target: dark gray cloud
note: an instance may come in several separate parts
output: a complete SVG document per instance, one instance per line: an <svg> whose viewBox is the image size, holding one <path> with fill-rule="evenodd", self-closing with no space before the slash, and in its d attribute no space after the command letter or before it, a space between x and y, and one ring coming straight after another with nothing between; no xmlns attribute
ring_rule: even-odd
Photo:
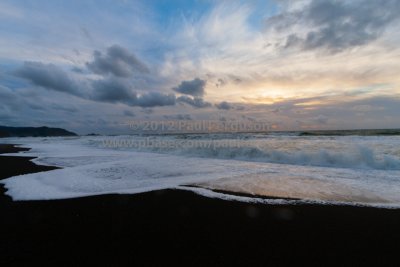
<svg viewBox="0 0 400 267"><path fill-rule="evenodd" d="M171 106L175 105L176 101L176 98L174 94L164 94L157 92L151 92L138 96L137 98L136 105L142 107L146 107L167 106Z"/></svg>
<svg viewBox="0 0 400 267"><path fill-rule="evenodd" d="M63 92L75 95L82 95L82 92L79 91L76 82L68 76L68 75L65 71L53 64L46 64L39 62L24 62L23 66L14 72L15 75L28 80L34 84L43 87L47 89L56 91Z"/></svg>
<svg viewBox="0 0 400 267"><path fill-rule="evenodd" d="M215 83L216 87L222 87L227 84L227 81L223 80L225 79L219 78L216 83L216 85Z"/></svg>
<svg viewBox="0 0 400 267"><path fill-rule="evenodd" d="M234 84L238 84L242 82L242 81L238 76L231 74L230 74L225 77L221 77L216 80L215 85L218 88L224 87L225 86L229 84L229 83ZM210 77L214 77L212 76L210 75Z"/></svg>
<svg viewBox="0 0 400 267"><path fill-rule="evenodd" d="M224 110L229 110L233 108L233 106L227 102L225 101L223 101L217 104L214 105L219 109Z"/></svg>
<svg viewBox="0 0 400 267"><path fill-rule="evenodd" d="M133 105L136 103L137 99L136 93L132 91L132 86L127 80L121 79L112 78L110 79L106 79L94 81L92 84L94 90L93 91L92 100L104 102L115 103L123 103L129 105Z"/></svg>
<svg viewBox="0 0 400 267"><path fill-rule="evenodd" d="M54 114L54 112L50 112L47 103L41 98L29 93L22 89L18 90L14 90L4 86L0 86L0 124L14 126L24 126L32 124L38 118L42 118L50 116Z"/></svg>
<svg viewBox="0 0 400 267"><path fill-rule="evenodd" d="M6 87L0 85L0 101L1 105L0 106L3 111L4 112L8 112L18 110L21 103L19 97L13 91Z"/></svg>
<svg viewBox="0 0 400 267"><path fill-rule="evenodd" d="M46 64L39 62L25 62L23 66L13 73L17 76L28 80L32 83L50 90L71 94L87 100L110 103L119 103L131 106L136 106L145 108L149 108L161 106L175 106L177 99L175 94L167 94L158 92L154 92L139 93L136 89L136 80L126 78L125 76L135 69L142 72L147 70L136 58L123 48L118 46L112 46L107 51L107 55L103 57L97 52L95 61L88 63L88 67L96 72L103 73L111 73L115 75L92 81L86 80L79 82L62 69L52 64ZM197 78L191 81L184 81L176 90L186 94L199 95L204 95L204 87L206 82ZM178 101L197 108L211 107L211 103L205 101L199 97L181 96ZM76 72L80 70L74 68L70 71Z"/></svg>
<svg viewBox="0 0 400 267"><path fill-rule="evenodd" d="M11 100L15 100L17 98L14 92L10 89L4 86L0 85L0 99L3 100L7 100L8 103Z"/></svg>
<svg viewBox="0 0 400 267"><path fill-rule="evenodd" d="M78 67L75 66L71 68L71 72L72 71L76 73L80 73L80 74L84 73L84 70Z"/></svg>
<svg viewBox="0 0 400 267"><path fill-rule="evenodd" d="M177 102L185 103L196 108L204 108L212 106L212 104L203 100L202 98L194 97L194 98L186 96L181 96L177 98Z"/></svg>
<svg viewBox="0 0 400 267"><path fill-rule="evenodd" d="M149 71L146 65L142 62L133 54L126 49L118 45L114 45L108 48L105 55L98 51L94 51L94 60L86 64L88 68L92 71L97 74L104 75L112 74L118 77L130 77L137 73L148 73Z"/></svg>
<svg viewBox="0 0 400 267"><path fill-rule="evenodd" d="M51 108L55 110L59 110L69 113L74 113L78 112L78 109L75 107L71 106L59 105L53 104L52 103Z"/></svg>
<svg viewBox="0 0 400 267"><path fill-rule="evenodd" d="M198 78L193 79L195 80L187 81L182 81L180 85L177 87L173 88L173 90L180 93L197 97L202 97L204 94L205 93L204 88L206 84L206 81Z"/></svg>
<svg viewBox="0 0 400 267"><path fill-rule="evenodd" d="M292 26L301 24L312 29L306 35L302 35L295 33L289 35L282 46L285 48L298 48L308 50L321 48L333 52L338 52L350 48L364 45L379 38L389 24L399 18L400 8L400 1L396 0L375 1L365 0L344 1L328 0L314 0L307 4L303 9L291 12L282 13L267 20L267 25L272 26L275 30L283 32Z"/></svg>
<svg viewBox="0 0 400 267"><path fill-rule="evenodd" d="M113 103L121 103L132 106L148 107L165 106L171 106L175 105L176 98L174 94L165 94L157 92L151 92L139 95L133 90L133 86L130 82L125 79L111 78L112 79L107 79L95 81L92 85L94 90L91 99L97 101Z"/></svg>
<svg viewBox="0 0 400 267"><path fill-rule="evenodd" d="M40 104L34 103L27 103L27 106L33 110L42 111L46 111L46 107ZM61 110L60 108L59 110Z"/></svg>
<svg viewBox="0 0 400 267"><path fill-rule="evenodd" d="M141 112L147 114L153 114L154 110L151 108L142 108Z"/></svg>
<svg viewBox="0 0 400 267"><path fill-rule="evenodd" d="M165 94L157 92L151 92L140 94L133 90L135 87L132 80L112 76L107 78L90 82L86 81L78 82L70 77L67 72L53 64L46 64L39 62L25 62L24 65L15 71L14 75L28 80L35 85L51 90L71 94L84 99L102 102L115 103L120 103L132 106L148 107L165 106L170 106L175 105L176 98L174 94ZM108 56L116 58L125 56L120 47L114 46L108 50ZM129 58L124 61L133 63L133 58Z"/></svg>
<svg viewBox="0 0 400 267"><path fill-rule="evenodd" d="M190 114L178 114L174 115L166 115L162 116L166 119L173 120L192 120L192 118Z"/></svg>
<svg viewBox="0 0 400 267"><path fill-rule="evenodd" d="M128 110L124 110L123 115L131 117L134 117L135 115L132 111Z"/></svg>

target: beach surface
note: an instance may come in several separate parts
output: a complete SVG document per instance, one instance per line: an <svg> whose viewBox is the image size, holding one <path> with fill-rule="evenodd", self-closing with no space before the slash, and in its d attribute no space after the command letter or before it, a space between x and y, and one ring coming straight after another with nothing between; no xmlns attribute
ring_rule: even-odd
<svg viewBox="0 0 400 267"><path fill-rule="evenodd" d="M170 189L130 195L117 194L60 200L42 201L12 201L1 186L0 203L0 262L0 266L43 265L79 266L88 264L120 266L136 264L140 266L183 264L190 266L224 266L228 265L263 266L276 266L310 264L344 266L373 265L377 266L391 265L398 261L398 249L400 242L400 210L365 207L303 204L299 205L277 205L253 204L209 198L187 191ZM39 166L31 162L31 157L4 156L0 157L0 179L27 173L52 170L51 166ZM0 145L0 153L9 153L24 150L10 145Z"/></svg>

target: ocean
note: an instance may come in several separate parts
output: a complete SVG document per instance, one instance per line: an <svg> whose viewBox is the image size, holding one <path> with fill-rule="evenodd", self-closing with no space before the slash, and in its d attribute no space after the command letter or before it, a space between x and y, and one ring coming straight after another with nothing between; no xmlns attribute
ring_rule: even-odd
<svg viewBox="0 0 400 267"><path fill-rule="evenodd" d="M132 194L169 188L189 190L205 196L236 201L275 203L318 203L326 205L360 205L390 208L400 208L400 136L398 130L360 130L352 131L245 133L185 134L59 137L48 138L38 137L3 138L2 143L12 143L31 148L29 152L20 153L15 155L38 157L33 161L38 164L63 167L61 169L12 177L2 181L7 189L7 194L15 200L29 200L60 199L114 193L123 194Z"/></svg>

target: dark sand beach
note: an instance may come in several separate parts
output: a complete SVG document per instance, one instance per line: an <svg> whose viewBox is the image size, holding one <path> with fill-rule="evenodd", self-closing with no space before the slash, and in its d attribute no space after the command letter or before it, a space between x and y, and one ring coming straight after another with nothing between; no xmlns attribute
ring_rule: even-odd
<svg viewBox="0 0 400 267"><path fill-rule="evenodd" d="M230 265L255 266L275 266L309 264L344 266L387 265L396 265L400 243L400 210L393 210L361 207L308 205L280 206L234 202L208 198L190 192L175 190L165 190L134 195L106 195L65 200L14 202L5 194L1 186L0 203L0 266L55 265L81 266L91 264L113 266L164 266L180 264L187 266L226 266ZM32 158L1 156L0 179L31 172L47 171L53 167L38 166L28 160ZM8 145L1 145L0 149L2 153L21 150Z"/></svg>

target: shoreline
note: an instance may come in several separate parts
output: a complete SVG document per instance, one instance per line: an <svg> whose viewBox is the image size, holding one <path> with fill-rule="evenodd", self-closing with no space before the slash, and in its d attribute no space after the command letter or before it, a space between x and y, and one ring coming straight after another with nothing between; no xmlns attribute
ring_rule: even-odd
<svg viewBox="0 0 400 267"><path fill-rule="evenodd" d="M297 265L301 263L331 265L388 265L397 261L398 245L400 241L400 211L396 210L349 206L330 206L310 204L294 205L279 205L248 203L209 198L188 191L168 189L132 195L104 195L61 200L37 201L23 201L13 202L1 189L0 202L0 250L2 266L30 264L84 265L88 264L111 265L126 265L130 264L151 265L181 264L199 266L216 266L233 264L250 265ZM0 179L20 174L55 169L54 167L37 165L30 161L31 157L1 156ZM20 148L0 146L0 152ZM154 256L147 256L148 252Z"/></svg>

